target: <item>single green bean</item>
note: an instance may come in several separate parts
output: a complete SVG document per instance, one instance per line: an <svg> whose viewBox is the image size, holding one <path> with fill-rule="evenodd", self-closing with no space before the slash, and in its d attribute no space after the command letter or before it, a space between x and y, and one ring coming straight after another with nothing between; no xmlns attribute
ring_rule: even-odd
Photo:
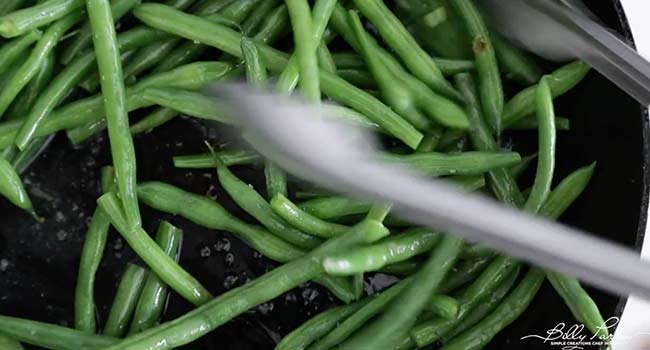
<svg viewBox="0 0 650 350"><path fill-rule="evenodd" d="M469 245L465 247L462 253L462 258L467 259L476 259L495 256L494 250L488 247L484 246L480 244L472 244L474 245Z"/></svg>
<svg viewBox="0 0 650 350"><path fill-rule="evenodd" d="M454 75L460 73L472 71L475 69L474 61L466 60L448 59L436 57L432 57L432 59L444 75ZM336 65L340 69L361 69L366 68L366 64L362 57L352 52L339 52L331 54Z"/></svg>
<svg viewBox="0 0 650 350"><path fill-rule="evenodd" d="M427 302L424 307L425 310L435 315L445 319L453 319L458 314L458 310L459 306L458 300L452 297L444 295L433 295Z"/></svg>
<svg viewBox="0 0 650 350"><path fill-rule="evenodd" d="M143 99L149 103L172 109L180 113L201 119L211 120L227 124L233 124L234 120L227 112L227 107L221 102L201 93L177 89L161 88L149 88L144 91Z"/></svg>
<svg viewBox="0 0 650 350"><path fill-rule="evenodd" d="M385 154L382 158L400 165L411 167L431 176L456 175L475 175L516 164L520 162L521 158L518 153L512 152L507 153L474 151L454 154L448 154L432 152L419 154L403 155Z"/></svg>
<svg viewBox="0 0 650 350"><path fill-rule="evenodd" d="M120 197L129 226L134 228L140 226L141 222L136 189L137 178L136 173L136 160L133 140L129 131L129 124L125 89L119 49L117 42L114 24L109 2L105 0L86 0L86 6L93 34L93 41L95 49L102 90L104 106L108 128L112 156L114 163Z"/></svg>
<svg viewBox="0 0 650 350"><path fill-rule="evenodd" d="M51 0L43 3L19 10L0 17L0 35L6 38L10 38L19 36L33 29L35 29L60 19L76 11L84 5L84 0Z"/></svg>
<svg viewBox="0 0 650 350"><path fill-rule="evenodd" d="M499 34L492 30L490 34L498 62L502 72L505 74L506 78L513 80L524 85L532 85L538 82L541 78L543 74L541 69L533 57L528 53L520 49L513 45L506 39Z"/></svg>
<svg viewBox="0 0 650 350"><path fill-rule="evenodd" d="M421 269L415 274L413 279L405 288L398 299L393 300L387 308L378 318L366 325L357 333L340 345L340 349L365 349L390 348L398 344L402 338L415 323L418 316L440 284L447 273L452 268L462 249L463 243L462 238L452 235L445 235L437 246L431 251L430 256Z"/></svg>
<svg viewBox="0 0 650 350"><path fill-rule="evenodd" d="M0 5L0 15L4 15L12 12L19 8L23 7L27 1L25 0L4 0Z"/></svg>
<svg viewBox="0 0 650 350"><path fill-rule="evenodd" d="M252 40L244 37L241 41L241 49L244 59L244 63L246 67L247 82L248 82L254 86L261 87L267 81L267 74L266 67L262 59L260 58L257 47Z"/></svg>
<svg viewBox="0 0 650 350"><path fill-rule="evenodd" d="M128 335L139 333L154 326L159 322L160 318L163 313L168 294L168 286L154 273L150 273L145 281L133 315L133 318ZM170 257L177 260L180 252L180 248L182 237L182 231L166 221L162 221L159 226L156 236L156 242L165 253Z"/></svg>
<svg viewBox="0 0 650 350"><path fill-rule="evenodd" d="M448 293L454 291L467 283L472 281L478 277L492 261L494 255L493 253L488 255L462 261L456 266L453 269L438 289L438 292L443 293Z"/></svg>
<svg viewBox="0 0 650 350"><path fill-rule="evenodd" d="M338 69L362 69L366 68L366 63L364 59L359 55L353 52L337 52L332 54L332 57Z"/></svg>
<svg viewBox="0 0 650 350"><path fill-rule="evenodd" d="M43 64L53 50L62 36L74 25L82 18L82 10L76 10L50 26L45 32L38 42L27 60L23 63L0 93L0 115L4 115L10 105L23 88L37 75Z"/></svg>
<svg viewBox="0 0 650 350"><path fill-rule="evenodd" d="M536 116L529 116L514 123L506 126L505 129L510 130L522 130L537 129L539 126ZM568 118L556 117L554 122L557 130L570 130L570 121Z"/></svg>
<svg viewBox="0 0 650 350"><path fill-rule="evenodd" d="M372 298L368 298L358 302L329 309L313 317L287 335L276 345L275 350L304 350L313 342L325 336L330 332L348 317L356 312L367 304Z"/></svg>
<svg viewBox="0 0 650 350"><path fill-rule="evenodd" d="M49 349L62 350L88 350L95 349L117 343L118 339L107 336L91 334L87 334L80 331L58 325L39 322L11 317L5 316L0 316L0 327L5 334L15 339L24 343Z"/></svg>
<svg viewBox="0 0 650 350"><path fill-rule="evenodd" d="M89 21L86 21L78 31L73 41L65 47L60 56L60 61L65 65L69 64L74 59L88 49L92 44L92 30ZM117 21L129 12L133 8L141 3L141 0L119 0L113 2L111 7L113 18Z"/></svg>
<svg viewBox="0 0 650 350"><path fill-rule="evenodd" d="M581 61L576 61L559 68L548 76L547 82L551 91L551 95L555 98L563 94L575 86L586 76L591 67L586 63ZM503 114L503 122L504 126L510 125L534 113L536 108L535 102L537 87L535 84L523 90L512 98L505 104Z"/></svg>
<svg viewBox="0 0 650 350"><path fill-rule="evenodd" d="M4 62L0 67L0 74L4 73L12 67L13 63L17 62L19 59L33 43L39 40L42 36L42 32L38 30L32 30L21 36L4 43L0 49L0 62Z"/></svg>
<svg viewBox="0 0 650 350"><path fill-rule="evenodd" d="M98 206L95 210L90 223L88 227L81 254L75 294L74 311L76 329L85 333L92 334L96 333L96 310L94 298L94 283L97 270L102 259L106 243L107 234L110 227L110 220L104 211ZM102 170L102 192L108 192L112 186L114 179L112 167L104 167Z"/></svg>
<svg viewBox="0 0 650 350"><path fill-rule="evenodd" d="M377 82L370 73L364 70L354 69L337 69L336 74L346 81L360 88L367 89L377 89Z"/></svg>
<svg viewBox="0 0 650 350"><path fill-rule="evenodd" d="M474 56L479 85L479 94L481 103L486 120L494 132L498 135L501 133L503 126L502 116L504 107L504 94L498 65L494 49L490 35L478 10L474 5L471 0L450 0L449 4L459 15L466 28L470 38L470 42Z"/></svg>
<svg viewBox="0 0 650 350"><path fill-rule="evenodd" d="M141 133L151 130L157 127L162 125L178 116L178 112L172 109L167 108L159 107L152 112L135 123L131 124L130 129L131 133L135 135Z"/></svg>
<svg viewBox="0 0 650 350"><path fill-rule="evenodd" d="M105 325L103 334L114 337L121 337L126 331L134 311L147 275L148 270L137 265L129 263L119 282L118 288Z"/></svg>
<svg viewBox="0 0 650 350"><path fill-rule="evenodd" d="M0 195L4 196L5 198L18 207L34 215L35 215L33 206L28 194L24 187L23 183L19 176L9 161L2 157L0 157L0 177L3 181L0 181Z"/></svg>
<svg viewBox="0 0 650 350"><path fill-rule="evenodd" d="M243 36L251 36L255 34L260 26L264 20L273 10L280 2L280 0L262 0L252 11L250 14L242 24L241 28Z"/></svg>
<svg viewBox="0 0 650 350"><path fill-rule="evenodd" d="M418 271L421 265L418 261L412 259L409 260L393 264L386 266L379 270L378 272L400 276L409 276L413 274Z"/></svg>
<svg viewBox="0 0 650 350"><path fill-rule="evenodd" d="M427 133L426 133L422 141L418 147L416 151L418 153L422 153L431 152L435 150L439 143L442 136L442 131L438 128L434 128Z"/></svg>
<svg viewBox="0 0 650 350"><path fill-rule="evenodd" d="M338 252L333 255L326 258L323 263L327 273L334 275L349 275L363 272L379 270L385 266L395 263L407 260L417 255L429 252L437 245L441 237L439 233L423 228L392 236L371 246L365 247L360 247L347 252Z"/></svg>
<svg viewBox="0 0 650 350"><path fill-rule="evenodd" d="M54 74L55 63L55 58L53 54L50 54L43 62L37 73L13 103L7 112L10 118L22 118L29 113L29 109L31 108L38 97L51 81Z"/></svg>
<svg viewBox="0 0 650 350"><path fill-rule="evenodd" d="M4 349L5 350L25 350L19 342L0 333L0 348Z"/></svg>
<svg viewBox="0 0 650 350"><path fill-rule="evenodd" d="M146 232L139 226L129 226L119 201L114 193L108 193L98 199L99 204L109 217L112 224L120 233L129 245L157 276L178 293L189 301L196 305L200 305L205 303L212 299L212 295L201 284L164 252Z"/></svg>
<svg viewBox="0 0 650 350"><path fill-rule="evenodd" d="M222 150L215 153L223 161L226 166L241 165L248 165L259 161L261 158L259 154L255 152L247 150ZM210 154L198 154L200 155L176 156L173 159L174 166L178 168L191 169L201 169L211 167L213 167L213 161Z"/></svg>
<svg viewBox="0 0 650 350"><path fill-rule="evenodd" d="M290 27L290 21L286 5L282 4L271 11L260 25L260 28L254 36L254 39L258 41L269 45L275 42L288 32Z"/></svg>
<svg viewBox="0 0 650 350"><path fill-rule="evenodd" d="M332 54L328 48L326 42L321 42L317 49L317 57L320 68L330 73L334 74L338 71L335 63L333 60Z"/></svg>
<svg viewBox="0 0 650 350"><path fill-rule="evenodd" d="M282 194L276 194L273 198L270 203L272 210L283 219L294 227L306 233L323 238L330 238L343 233L350 228L347 226L327 222L303 211L301 209Z"/></svg>
<svg viewBox="0 0 650 350"><path fill-rule="evenodd" d="M555 153L556 133L554 121L555 119L553 102L550 89L544 76L538 85L536 97L537 113L537 117L539 125L538 149L539 149L536 174L533 188L524 206L524 210L534 213L539 211L549 194L551 189L553 175L555 164Z"/></svg>
<svg viewBox="0 0 650 350"><path fill-rule="evenodd" d="M312 14L307 0L285 0L293 28L296 61L298 65L300 75L299 82L302 93L309 102L314 103L320 103L321 97L318 74L319 69L317 57L316 53L319 42L314 43L315 29L313 25Z"/></svg>

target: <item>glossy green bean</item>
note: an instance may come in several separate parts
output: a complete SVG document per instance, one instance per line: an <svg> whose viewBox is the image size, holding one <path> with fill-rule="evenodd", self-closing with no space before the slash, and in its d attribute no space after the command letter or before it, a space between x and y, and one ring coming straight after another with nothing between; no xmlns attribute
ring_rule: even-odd
<svg viewBox="0 0 650 350"><path fill-rule="evenodd" d="M377 82L370 73L364 70L354 69L337 69L336 74L346 81L360 88L367 89L377 89Z"/></svg>
<svg viewBox="0 0 650 350"><path fill-rule="evenodd" d="M54 74L55 64L55 58L53 54L50 54L42 63L37 72L30 82L26 85L25 89L21 92L8 110L7 113L10 118L22 118L27 114L39 95L47 86L50 82Z"/></svg>
<svg viewBox="0 0 650 350"><path fill-rule="evenodd" d="M432 59L444 75L454 75L460 73L472 71L475 69L474 61L466 60L448 59L436 57L432 57ZM361 69L366 68L366 64L362 57L352 52L337 52L332 54L332 57L336 65L340 69Z"/></svg>
<svg viewBox="0 0 650 350"><path fill-rule="evenodd" d="M548 76L547 82L551 91L551 95L555 98L563 94L578 84L586 76L590 69L589 65L581 61L575 61L557 69ZM537 86L535 85L527 88L518 93L505 104L503 114L503 120L504 126L510 125L521 119L530 115L535 112L535 101Z"/></svg>
<svg viewBox="0 0 650 350"><path fill-rule="evenodd" d="M381 157L388 161L401 165L410 167L431 176L458 175L476 175L496 169L510 166L518 163L522 160L518 153L511 152L507 153L503 152L500 153L494 152L471 151L454 154L448 154L432 152L426 153L406 155L399 155L387 154Z"/></svg>
<svg viewBox="0 0 650 350"><path fill-rule="evenodd" d="M438 145L440 140L442 136L442 130L438 128L435 128L426 133L422 141L418 147L416 151L418 153L422 153L431 152L435 150Z"/></svg>
<svg viewBox="0 0 650 350"><path fill-rule="evenodd" d="M17 62L19 59L33 43L39 40L42 36L42 32L38 30L32 30L21 36L11 40L0 47L0 61L4 63L0 67L0 74L4 73L12 67L13 63Z"/></svg>
<svg viewBox="0 0 650 350"><path fill-rule="evenodd" d="M387 289L373 296L358 310L348 317L335 328L308 348L310 350L323 350L330 349L340 344L353 334L369 320L383 311L389 303L401 293L408 285L412 278L406 278Z"/></svg>
<svg viewBox="0 0 650 350"><path fill-rule="evenodd" d="M518 121L505 127L505 129L510 130L525 130L536 129L539 127L538 122L536 116L529 116ZM554 122L557 131L561 130L565 131L571 129L571 123L568 118L556 117Z"/></svg>
<svg viewBox="0 0 650 350"><path fill-rule="evenodd" d="M449 293L470 282L477 278L492 261L494 256L494 253L482 256L461 261L454 267L452 271L443 282L437 292L444 293ZM461 254L461 256L465 253L465 249Z"/></svg>
<svg viewBox="0 0 650 350"><path fill-rule="evenodd" d="M247 82L255 86L260 87L267 81L267 71L263 61L260 57L255 43L250 39L244 37L241 41L241 50L243 55L245 67L246 67Z"/></svg>
<svg viewBox="0 0 650 350"><path fill-rule="evenodd" d="M223 150L215 152L226 166L241 165L247 165L252 164L260 160L261 156L255 152L247 150ZM191 169L201 169L213 167L213 162L211 154L198 154L200 155L175 156L173 159L174 166L178 168Z"/></svg>
<svg viewBox="0 0 650 350"><path fill-rule="evenodd" d="M10 105L22 90L38 73L40 68L53 50L62 36L74 25L82 19L82 13L79 9L75 11L54 23L48 28L38 42L29 57L20 67L15 73L0 93L0 115L4 115Z"/></svg>
<svg viewBox="0 0 650 350"><path fill-rule="evenodd" d="M17 152L14 156L11 162L14 168L18 174L24 173L29 166L43 153L50 143L54 137L54 135L49 136L36 139L31 141L24 150Z"/></svg>
<svg viewBox="0 0 650 350"><path fill-rule="evenodd" d="M106 243L107 236L110 225L110 220L104 211L98 206L95 210L87 230L82 249L75 293L74 309L75 325L76 329L85 333L92 334L96 333L96 310L94 296L94 283L97 270L102 259ZM109 192L114 182L113 167L104 167L102 170L102 192Z"/></svg>
<svg viewBox="0 0 650 350"><path fill-rule="evenodd" d="M328 48L326 42L321 42L317 49L317 56L319 67L324 70L332 74L336 74L337 68L332 56L332 54Z"/></svg>
<svg viewBox="0 0 650 350"><path fill-rule="evenodd" d="M271 11L260 25L260 27L253 37L256 40L262 43L269 44L273 44L289 31L290 26L289 22L290 22L286 5L282 4Z"/></svg>
<svg viewBox="0 0 650 350"><path fill-rule="evenodd" d="M473 81L471 75L462 72L454 77L457 86L463 95L467 102L466 107L471 126L469 134L472 143L475 149L485 151L497 151L499 148L488 126L482 116ZM524 200L514 179L507 168L502 168L493 170L488 173L488 183L499 200L512 207L522 207Z"/></svg>
<svg viewBox="0 0 650 350"><path fill-rule="evenodd" d="M38 97L31 109L24 124L18 133L15 142L20 147L25 147L38 131L39 127L44 123L44 121L56 106L78 83L92 68L95 61L96 57L94 52L88 52L71 62L53 79L49 85ZM164 35L154 30L141 28L126 31L118 35L118 46L121 51L128 51L147 42L151 42ZM43 136L48 134L38 135Z"/></svg>
<svg viewBox="0 0 650 350"><path fill-rule="evenodd" d="M25 6L26 0L4 0L0 5L0 16L5 14L10 13L21 7Z"/></svg>
<svg viewBox="0 0 650 350"><path fill-rule="evenodd" d="M470 0L450 0L449 4L459 15L467 30L471 41L470 43L473 51L478 79L479 94L482 108L484 115L493 132L498 135L501 133L503 126L502 116L504 107L504 95L499 68L491 38L479 11Z"/></svg>
<svg viewBox="0 0 650 350"><path fill-rule="evenodd" d="M147 275L149 270L137 265L129 263L120 280L104 329L103 334L114 337L122 337L126 331L134 311Z"/></svg>
<svg viewBox="0 0 650 350"><path fill-rule="evenodd" d="M326 254L360 244L369 244L386 236L389 232L379 223L369 218L352 227L346 234L333 238L304 257L275 269L241 287L236 288L216 298L205 305L194 310L174 321L165 323L157 327L126 339L112 346L107 347L102 350L139 350L143 349L156 350L162 350L180 346L195 340L255 306L268 301L323 273L320 263L321 257Z"/></svg>
<svg viewBox="0 0 650 350"><path fill-rule="evenodd" d="M112 224L127 242L129 245L157 276L178 293L189 301L196 305L201 305L212 299L212 295L193 277L164 252L146 232L140 226L130 226L123 211L119 201L114 193L108 193L98 199L99 204L109 217Z"/></svg>
<svg viewBox="0 0 650 350"><path fill-rule="evenodd" d="M550 193L555 163L555 153L556 133L554 120L555 118L553 102L550 90L545 77L538 84L536 97L537 113L537 117L539 125L537 168L533 188L524 206L524 210L528 211L532 213L537 213Z"/></svg>
<svg viewBox="0 0 650 350"><path fill-rule="evenodd" d="M327 222L305 212L283 195L281 194L276 194L270 202L270 205L273 211L288 223L299 230L317 237L326 238L330 238L343 233L349 229L348 226Z"/></svg>
<svg viewBox="0 0 650 350"><path fill-rule="evenodd" d="M19 342L0 333L0 348L4 349L5 350L25 350Z"/></svg>
<svg viewBox="0 0 650 350"><path fill-rule="evenodd" d="M434 295L425 303L424 309L432 314L440 317L446 319L453 319L458 314L458 310L459 306L458 300L452 297L444 295Z"/></svg>
<svg viewBox="0 0 650 350"><path fill-rule="evenodd" d="M331 55L338 69L362 69L366 68L366 63L364 59L359 55L353 52L336 52Z"/></svg>
<svg viewBox="0 0 650 350"><path fill-rule="evenodd" d="M60 19L76 11L84 5L84 0L51 0L43 3L19 10L0 17L0 35L6 38L10 38L19 36L29 31L40 27Z"/></svg>
<svg viewBox="0 0 650 350"><path fill-rule="evenodd" d="M162 5L149 3L140 6L134 10L134 15L150 26L179 35L191 40L197 40L206 44L220 49L234 56L241 57L241 51L239 45L242 36L236 32L198 17L183 13ZM334 75L321 71L320 76L321 89L325 94L338 101L349 106L367 116L410 147L415 148L422 138L422 134L415 129L407 122L369 94L355 87ZM287 63L286 55L261 43L258 48L269 69L276 72L282 70Z"/></svg>
<svg viewBox="0 0 650 350"><path fill-rule="evenodd" d="M89 21L86 21L76 34L73 41L67 45L65 49L62 51L59 60L65 65L69 64L74 59L79 56L85 51L91 47L92 43L92 30ZM118 1L113 1L111 8L113 18L117 21L129 12L133 8L141 3L141 0L120 0Z"/></svg>
<svg viewBox="0 0 650 350"><path fill-rule="evenodd" d="M86 0L86 6L93 34L93 40L101 83L104 107L107 123L112 156L114 163L119 194L129 226L134 228L141 226L141 221L136 190L137 176L136 158L133 140L129 131L129 123L125 89L119 49L110 5L107 0Z"/></svg>
<svg viewBox="0 0 650 350"><path fill-rule="evenodd" d="M95 349L117 343L118 339L107 336L91 334L87 334L80 331L58 325L39 322L6 316L0 316L0 327L4 334L24 343L49 349L58 350L88 350Z"/></svg>
<svg viewBox="0 0 650 350"><path fill-rule="evenodd" d="M413 259L405 261L385 266L381 269L377 271L379 272L399 276L408 276L413 274L418 271L421 265L418 261Z"/></svg>
<svg viewBox="0 0 650 350"><path fill-rule="evenodd" d="M429 252L437 245L441 238L440 234L429 229L424 228L422 229L415 229L398 235L394 235L371 246L365 247L360 247L347 252L338 252L333 255L326 258L323 263L327 273L334 275L349 275L363 272L379 270L385 266L395 263L407 260L417 255Z"/></svg>
<svg viewBox="0 0 650 350"><path fill-rule="evenodd" d="M151 130L157 127L162 125L178 116L178 112L172 109L167 108L159 107L149 114L136 122L131 124L130 128L130 132L135 135L141 133Z"/></svg>
<svg viewBox="0 0 650 350"><path fill-rule="evenodd" d="M289 14L293 29L296 61L298 65L299 76L299 83L302 93L309 102L314 103L320 103L321 97L318 74L319 68L316 54L319 41L314 42L315 30L313 23L312 14L307 0L285 0Z"/></svg>
<svg viewBox="0 0 650 350"><path fill-rule="evenodd" d="M234 120L232 116L227 113L227 107L221 102L211 97L198 92L166 88L149 88L144 91L142 96L145 101L149 102L149 104L153 104L172 109L182 114L201 119L211 120L227 124L233 124Z"/></svg>
<svg viewBox="0 0 650 350"><path fill-rule="evenodd" d="M304 350L313 342L325 336L348 317L356 312L368 303L372 299L368 298L358 302L347 305L335 307L325 311L313 317L284 337L275 347L276 350Z"/></svg>
<svg viewBox="0 0 650 350"><path fill-rule="evenodd" d="M267 16L277 7L281 0L262 0L252 11L248 16L241 26L241 31L244 36L252 36L257 33L258 29L261 25L265 18Z"/></svg>
<svg viewBox="0 0 650 350"><path fill-rule="evenodd" d="M525 85L532 85L538 82L541 78L543 73L539 65L530 54L518 48L509 42L499 34L494 31L490 31L490 36L500 68L506 77L519 83Z"/></svg>
<svg viewBox="0 0 650 350"><path fill-rule="evenodd" d="M130 335L138 333L153 327L158 323L164 310L168 295L168 286L154 273L149 273L143 285L141 293L135 309L128 334ZM165 221L160 222L156 236L156 242L165 253L171 258L178 260L182 238L182 231L178 228Z"/></svg>
<svg viewBox="0 0 650 350"><path fill-rule="evenodd" d="M402 338L415 323L419 315L448 272L452 268L462 249L463 243L462 238L452 235L445 235L437 246L432 250L428 259L419 271L414 275L412 280L400 294L399 302L395 298L380 316L366 325L357 333L340 345L340 350L389 348L398 344Z"/></svg>
<svg viewBox="0 0 650 350"><path fill-rule="evenodd" d="M4 158L0 157L0 177L3 181L0 181L0 194L16 206L34 215L34 209L31 201L21 179L9 161Z"/></svg>

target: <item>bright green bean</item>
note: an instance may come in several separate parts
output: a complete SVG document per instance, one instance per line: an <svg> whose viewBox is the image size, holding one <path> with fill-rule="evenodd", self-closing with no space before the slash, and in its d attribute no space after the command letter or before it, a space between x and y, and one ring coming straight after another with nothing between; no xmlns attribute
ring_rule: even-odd
<svg viewBox="0 0 650 350"><path fill-rule="evenodd" d="M51 0L43 3L19 10L0 17L0 35L6 38L10 38L19 36L33 29L35 29L62 18L76 11L84 5L84 0Z"/></svg>
<svg viewBox="0 0 650 350"><path fill-rule="evenodd" d="M321 97L318 74L319 68L316 54L319 41L314 43L315 29L313 23L311 10L307 0L285 0L293 28L296 61L298 65L300 75L299 82L300 87L303 94L308 101L312 103L320 103Z"/></svg>
<svg viewBox="0 0 650 350"><path fill-rule="evenodd" d="M474 175L496 169L510 166L520 162L521 158L517 152L502 153L473 151L454 154L435 153L435 152L407 155L400 155L386 154L382 158L400 165L411 167L431 176L456 175Z"/></svg>
<svg viewBox="0 0 650 350"><path fill-rule="evenodd" d="M255 34L267 15L268 16L280 2L280 0L262 0L252 11L248 16L241 26L241 31L244 36L252 36Z"/></svg>
<svg viewBox="0 0 650 350"><path fill-rule="evenodd" d="M145 282L133 315L128 335L139 333L156 325L159 321L164 309L168 294L168 286L154 273L149 273ZM159 226L156 236L156 242L165 253L170 257L177 260L180 252L180 246L182 238L182 231L166 221L162 221Z"/></svg>
<svg viewBox="0 0 650 350"><path fill-rule="evenodd" d="M437 292L444 293L449 293L455 290L478 277L491 262L493 259L494 255L493 253L488 255L464 260L454 267L452 271L443 282ZM461 256L465 253L463 252Z"/></svg>
<svg viewBox="0 0 650 350"><path fill-rule="evenodd" d="M101 207L108 215L112 224L120 233L129 245L157 276L178 293L189 301L196 305L201 305L212 299L212 295L193 277L164 252L146 232L139 226L129 226L124 213L117 197L113 193L109 193L102 196L98 201Z"/></svg>
<svg viewBox="0 0 650 350"><path fill-rule="evenodd" d="M7 112L10 118L21 118L28 114L30 108L31 108L41 92L45 89L52 79L55 67L55 58L53 54L50 54L43 62L39 68L37 73L13 103Z"/></svg>
<svg viewBox="0 0 650 350"><path fill-rule="evenodd" d="M445 319L453 319L458 313L459 304L457 299L448 296L442 295L434 295L427 302L424 307L425 310L433 314Z"/></svg>
<svg viewBox="0 0 650 350"><path fill-rule="evenodd" d="M254 163L260 160L261 158L259 154L255 152L247 150L222 150L216 152L216 154L226 166L241 165L246 165ZM174 166L178 168L193 169L200 169L213 167L214 165L211 154L198 154L200 155L175 156L173 159Z"/></svg>
<svg viewBox="0 0 650 350"><path fill-rule="evenodd" d="M441 237L439 233L433 232L429 229L416 229L408 232L397 235L393 235L371 246L365 247L360 247L347 252L339 252L326 258L323 263L327 273L334 275L349 275L363 272L379 270L385 266L395 263L407 260L417 255L429 252L439 243Z"/></svg>
<svg viewBox="0 0 650 350"><path fill-rule="evenodd" d="M19 8L23 7L27 1L25 0L4 0L0 5L0 15L4 15L12 12Z"/></svg>
<svg viewBox="0 0 650 350"><path fill-rule="evenodd" d="M269 45L277 41L283 35L288 32L290 27L289 22L290 22L286 5L282 4L271 11L260 25L260 28L254 36L254 39L258 41Z"/></svg>
<svg viewBox="0 0 650 350"><path fill-rule="evenodd" d="M221 102L201 93L177 89L161 88L149 88L144 91L143 99L149 103L172 109L182 114L201 119L211 120L227 124L233 124L234 120L227 112L227 107Z"/></svg>
<svg viewBox="0 0 650 350"><path fill-rule="evenodd" d="M369 89L377 89L377 82L369 72L363 70L355 69L337 69L336 74L346 81L360 88Z"/></svg>
<svg viewBox="0 0 650 350"><path fill-rule="evenodd" d="M0 333L0 348L4 349L5 350L25 350L19 342Z"/></svg>
<svg viewBox="0 0 650 350"><path fill-rule="evenodd" d="M500 69L504 73L507 78L524 85L532 85L538 82L541 78L543 74L541 69L530 54L514 46L499 34L492 30L490 34Z"/></svg>
<svg viewBox="0 0 650 350"><path fill-rule="evenodd" d="M510 130L521 130L536 129L539 127L538 122L536 116L529 116L518 121L512 124L506 126L505 129ZM570 121L568 118L556 117L555 122L556 130L570 130Z"/></svg>
<svg viewBox="0 0 650 350"><path fill-rule="evenodd" d="M418 271L421 265L418 261L412 259L409 260L393 264L386 266L378 271L378 272L400 276L407 276L411 275L417 271Z"/></svg>
<svg viewBox="0 0 650 350"><path fill-rule="evenodd" d="M282 194L276 194L273 198L270 203L272 210L283 219L294 227L306 233L323 238L330 238L343 233L350 228L347 226L327 222L303 211L301 209Z"/></svg>
<svg viewBox="0 0 650 350"><path fill-rule="evenodd" d="M147 275L149 270L134 264L129 263L120 280L104 329L103 334L114 337L121 337L126 331L134 311Z"/></svg>
<svg viewBox="0 0 650 350"><path fill-rule="evenodd" d="M0 74L4 73L12 67L13 63L17 62L20 57L26 52L27 48L42 37L42 32L38 30L32 30L21 36L4 43L0 49L0 62L4 62L0 67Z"/></svg>
<svg viewBox="0 0 650 350"><path fill-rule="evenodd" d="M450 0L449 4L458 14L467 29L471 42L470 42L474 56L478 79L479 93L481 103L486 120L494 132L498 135L501 133L503 126L502 116L504 107L504 94L498 65L494 49L490 35L478 10L474 5L471 0Z"/></svg>
<svg viewBox="0 0 650 350"><path fill-rule="evenodd" d="M131 124L130 129L131 133L135 135L136 134L142 133L155 128L162 125L178 116L178 112L172 109L159 107L149 114L138 121Z"/></svg>
<svg viewBox="0 0 650 350"><path fill-rule="evenodd" d="M34 215L35 215L33 206L28 194L24 187L23 182L9 161L2 157L0 157L0 177L3 181L0 181L0 194L16 206Z"/></svg>

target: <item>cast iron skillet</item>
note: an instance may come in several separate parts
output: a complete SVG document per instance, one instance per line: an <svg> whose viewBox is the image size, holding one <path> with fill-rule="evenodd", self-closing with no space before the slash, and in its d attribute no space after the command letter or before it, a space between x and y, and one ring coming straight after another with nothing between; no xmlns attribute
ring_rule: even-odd
<svg viewBox="0 0 650 350"><path fill-rule="evenodd" d="M105 135L78 148L72 148L63 135L58 135L44 154L26 171L24 178L39 214L47 219L41 225L4 201L0 202L0 314L73 326L73 298L80 252L87 224L99 193L99 168L110 163L108 144ZM558 115L570 117L573 130L560 133L558 143L557 178L562 178L577 167L598 161L597 171L587 191L561 220L633 248L644 232L646 221L648 165L648 127L646 114L642 115L638 104L598 74L592 72L578 88L557 101ZM184 229L183 253L180 263L216 295L268 271L276 264L260 256L227 232L210 231L176 217L165 215L143 206L143 222L148 232L155 232L159 219L166 219ZM337 303L321 286L308 283L235 319L187 348L207 350L252 350L271 349L282 336L313 315ZM222 140L217 132L187 119L178 119L152 132L136 137L140 181L160 179L190 191L211 195L240 217L246 217L217 184L212 171L187 171L176 169L171 164L171 156L205 151L203 139ZM525 334L542 334L560 322L574 323L569 311L547 282L525 315L496 338L489 347L496 349L547 349L548 345L536 340L519 340ZM98 273L96 292L100 320L105 320L119 277L126 263L138 259L114 231L110 233L104 260ZM588 4L608 25L629 37L618 3L599 1ZM589 289L606 317L619 315L623 301L612 295ZM170 299L165 319L173 319L190 310L192 306L174 294ZM237 167L235 173L259 189L264 188L261 172ZM519 150L534 149L534 139L529 132L512 135L512 141ZM390 278L381 276L367 280L368 291L382 287Z"/></svg>

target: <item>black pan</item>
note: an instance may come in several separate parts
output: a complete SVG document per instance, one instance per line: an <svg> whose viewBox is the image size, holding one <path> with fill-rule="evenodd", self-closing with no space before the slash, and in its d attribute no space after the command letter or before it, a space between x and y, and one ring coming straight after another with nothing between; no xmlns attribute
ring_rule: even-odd
<svg viewBox="0 0 650 350"><path fill-rule="evenodd" d="M25 172L24 177L39 214L47 219L41 225L4 201L0 201L0 214L3 224L0 228L0 314L22 317L66 325L73 325L73 298L80 252L87 224L99 193L99 168L110 163L108 144L105 135L74 149L63 135L58 135L44 154ZM571 118L572 131L560 133L558 144L557 178L561 178L578 167L597 161L597 171L587 191L563 217L562 221L634 248L645 230L648 196L648 116L637 103L596 73L591 73L579 87L557 101L557 114ZM181 227L185 232L181 264L216 295L263 274L277 264L261 257L229 233L207 230L181 219L159 213L145 207L142 212L145 229L154 233L160 219L166 219ZM308 283L239 317L193 344L187 349L252 350L271 349L282 336L315 314L338 303L320 286ZM152 132L136 137L136 144L140 180L162 180L193 192L211 195L240 217L247 218L217 184L212 171L181 171L172 167L171 156L205 151L203 139L220 140L220 135L189 119L178 119ZM525 335L542 334L560 322L575 323L570 313L547 282L525 315L494 339L489 349L548 349L549 345L537 340L519 340ZM127 262L138 260L114 231L110 233L106 253L98 274L96 292L100 320L105 320L119 277ZM593 1L588 3L595 13L624 36L630 37L618 2ZM606 318L619 315L624 299L589 288ZM170 299L165 319L176 318L191 309L191 305L174 294ZM235 173L259 189L264 188L260 171L235 167ZM534 149L534 137L529 133L512 134L512 142L521 150ZM392 279L386 276L378 276L367 280L367 290L380 288Z"/></svg>

